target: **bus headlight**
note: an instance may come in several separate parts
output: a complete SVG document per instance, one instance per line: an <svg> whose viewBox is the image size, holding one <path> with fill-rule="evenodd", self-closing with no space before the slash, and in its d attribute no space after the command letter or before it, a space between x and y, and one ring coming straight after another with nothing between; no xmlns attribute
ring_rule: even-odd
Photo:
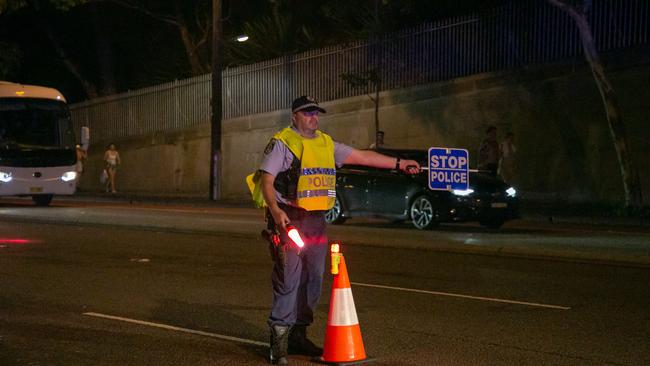
<svg viewBox="0 0 650 366"><path fill-rule="evenodd" d="M61 180L65 181L66 182L73 180L76 178L77 173L73 171L70 171L65 173L61 176Z"/></svg>
<svg viewBox="0 0 650 366"><path fill-rule="evenodd" d="M12 173L1 172L0 170L0 181L6 183L10 182L13 178L12 177Z"/></svg>
<svg viewBox="0 0 650 366"><path fill-rule="evenodd" d="M513 187L509 187L506 191L507 195L510 197L515 197L516 195L516 191Z"/></svg>

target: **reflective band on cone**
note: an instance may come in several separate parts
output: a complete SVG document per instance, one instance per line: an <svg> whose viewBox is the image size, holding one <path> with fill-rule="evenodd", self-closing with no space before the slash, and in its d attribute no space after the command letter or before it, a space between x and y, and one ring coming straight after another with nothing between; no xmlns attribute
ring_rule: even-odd
<svg viewBox="0 0 650 366"><path fill-rule="evenodd" d="M357 315L344 258L341 254L338 274L334 276L332 293L330 301L330 306L324 344L323 355L320 361L330 364L343 365L361 363L370 361L366 356Z"/></svg>
<svg viewBox="0 0 650 366"><path fill-rule="evenodd" d="M352 293L351 288L346 288L342 289L333 289L332 293L331 308L329 316L329 325L334 326L350 326L358 324L358 320Z"/></svg>

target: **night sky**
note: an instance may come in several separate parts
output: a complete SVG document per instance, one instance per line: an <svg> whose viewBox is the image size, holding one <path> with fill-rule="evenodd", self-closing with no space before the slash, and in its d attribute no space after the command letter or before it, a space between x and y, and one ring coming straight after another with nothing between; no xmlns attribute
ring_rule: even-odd
<svg viewBox="0 0 650 366"><path fill-rule="evenodd" d="M209 71L210 59L210 35L202 29L210 29L207 23L211 13L211 0L127 0L146 11L140 11L105 1L81 5L66 11L57 10L43 2L45 6L38 12L29 6L15 11L6 11L0 15L0 80L51 86L60 89L72 103L89 98L78 78L82 78L96 87L99 95L110 94L184 78ZM358 1L340 0L223 0L224 66L233 66L253 62L342 42L346 40L366 38L379 27L381 33L402 29L428 21L482 11L506 0L481 1L477 0L385 0L377 2L373 0ZM202 72L192 71L178 28L162 20L174 16L177 4L187 23L187 29L198 45L197 54L203 67ZM75 77L66 66L60 53L46 34L48 27L70 63L77 68L79 77ZM249 42L238 44L232 39L247 30L253 33ZM379 15L379 24L375 20L375 14ZM205 42L199 42L202 36L206 38Z"/></svg>

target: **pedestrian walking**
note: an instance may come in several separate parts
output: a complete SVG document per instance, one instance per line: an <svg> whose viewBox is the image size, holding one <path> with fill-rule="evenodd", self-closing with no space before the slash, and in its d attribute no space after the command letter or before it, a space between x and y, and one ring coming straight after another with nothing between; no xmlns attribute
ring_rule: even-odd
<svg viewBox="0 0 650 366"><path fill-rule="evenodd" d="M117 193L115 182L116 180L117 167L121 162L120 156L118 152L114 143L110 143L107 147L107 149L104 154L105 170L107 174L106 187L105 185L106 192Z"/></svg>
<svg viewBox="0 0 650 366"><path fill-rule="evenodd" d="M516 154L517 150L514 141L514 134L511 132L507 133L504 141L500 145L501 158L499 164L499 174L504 181L512 184L515 180L516 168Z"/></svg>
<svg viewBox="0 0 650 366"><path fill-rule="evenodd" d="M381 131L377 131L375 139L376 140L369 145L369 149L375 149L379 148L388 147L384 142L385 132L380 130Z"/></svg>
<svg viewBox="0 0 650 366"><path fill-rule="evenodd" d="M247 182L256 202L266 204L268 229L279 232L279 244L270 243L274 265L271 277L273 294L273 300L268 322L270 329L270 363L275 364L287 364L288 353L319 356L323 350L307 338L307 328L313 321L314 313L320 297L326 256L328 251L325 216L326 211L333 207L335 199L336 168L344 164L355 164L390 169L399 169L407 173L419 173L419 164L415 161L386 156L370 150L359 150L335 141L328 135L319 130L319 113L327 113L314 98L303 96L292 101L291 125L276 133L266 147L259 171L247 177ZM301 249L292 244L285 231L289 224L297 228L306 244Z"/></svg>
<svg viewBox="0 0 650 366"><path fill-rule="evenodd" d="M84 164L87 156L87 152L83 149L81 145L77 144L76 147L76 165L75 163L76 178L75 183L78 190L79 188L81 176L84 170Z"/></svg>
<svg viewBox="0 0 650 366"><path fill-rule="evenodd" d="M487 171L489 175L495 176L497 175L498 165L500 158L500 151L499 144L497 140L497 129L493 126L487 126L486 134L481 143L479 148L478 169Z"/></svg>

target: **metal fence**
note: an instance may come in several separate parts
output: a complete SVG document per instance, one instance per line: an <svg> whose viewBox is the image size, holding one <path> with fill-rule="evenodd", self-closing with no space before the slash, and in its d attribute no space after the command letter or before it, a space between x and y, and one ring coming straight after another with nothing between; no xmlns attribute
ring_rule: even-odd
<svg viewBox="0 0 650 366"><path fill-rule="evenodd" d="M447 19L366 42L357 42L311 51L245 66L223 70L223 119L287 108L294 97L307 94L324 101L366 94L366 89L354 87L341 78L342 74L361 74L376 70L381 81L381 91L442 81L473 74L501 70L571 58L583 59L581 42L575 24L569 16L544 0L513 0L488 13ZM211 78L209 74L71 105L74 120L77 127L85 125L92 129L94 139L103 140L140 135L210 123ZM650 38L650 2L646 0L594 0L589 19L598 49L603 52L647 44Z"/></svg>

